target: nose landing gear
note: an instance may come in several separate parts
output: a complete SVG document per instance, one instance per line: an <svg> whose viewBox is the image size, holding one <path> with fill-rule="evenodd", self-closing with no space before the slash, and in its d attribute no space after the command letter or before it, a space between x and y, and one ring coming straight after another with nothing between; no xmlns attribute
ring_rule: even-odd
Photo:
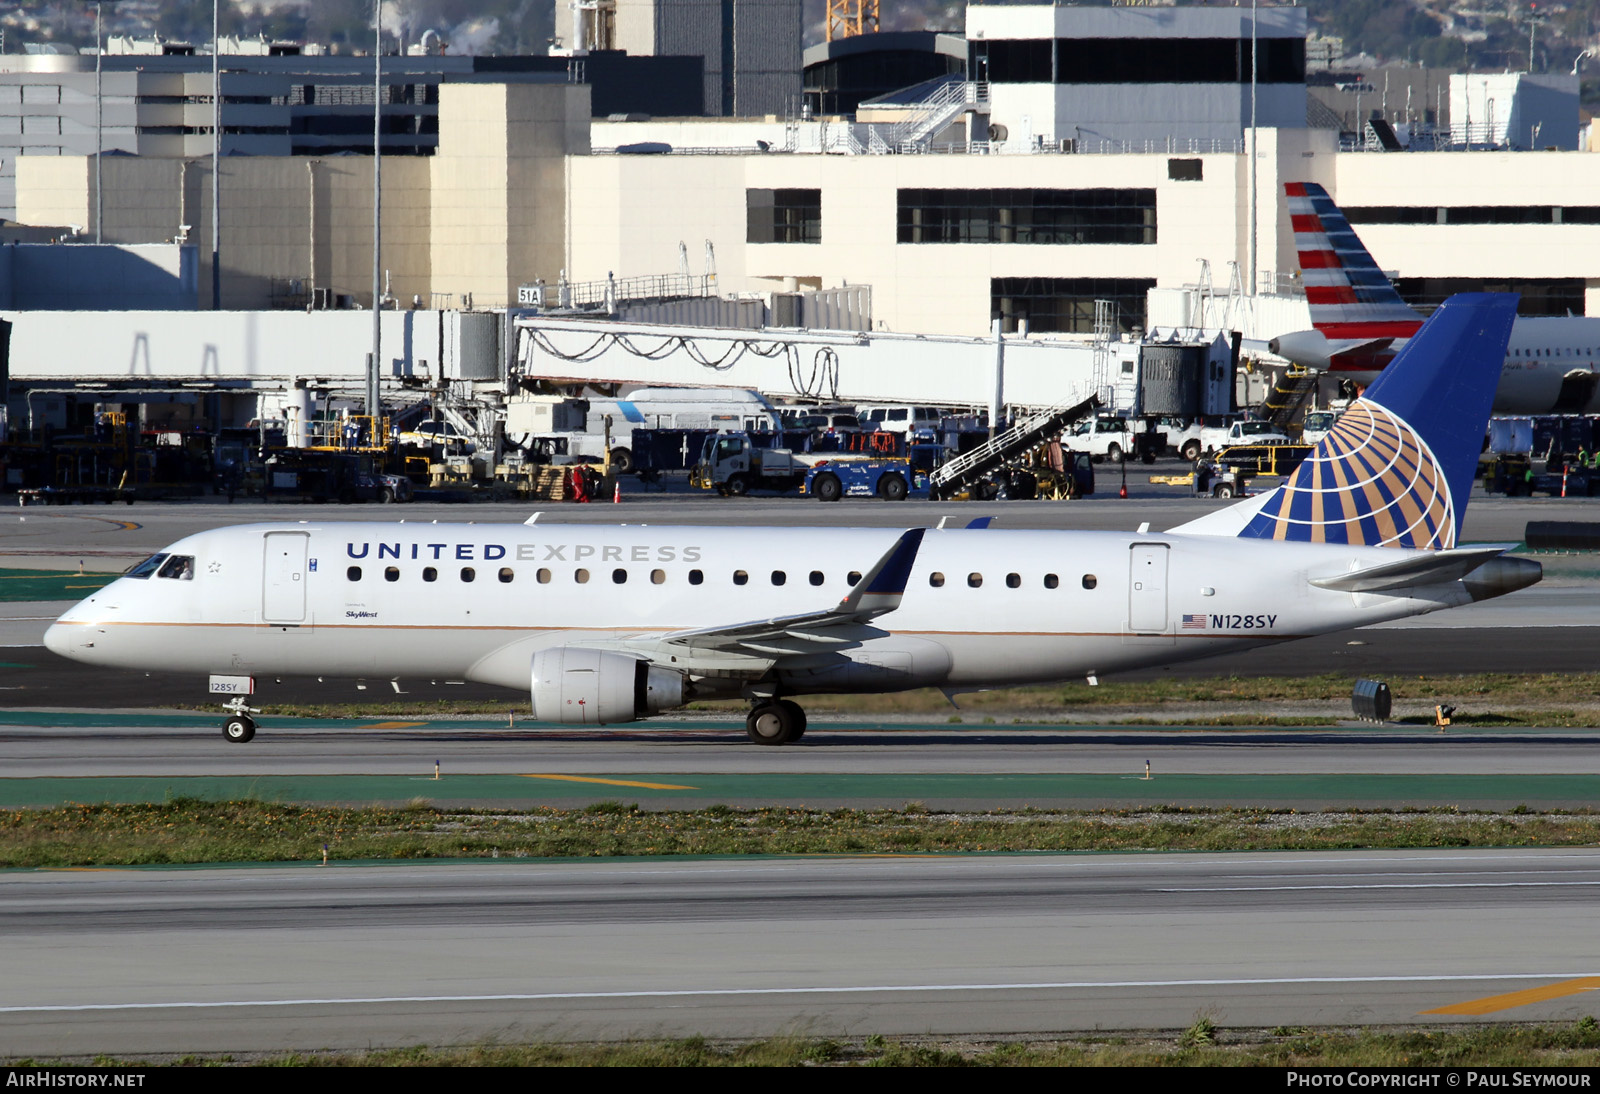
<svg viewBox="0 0 1600 1094"><path fill-rule="evenodd" d="M257 725L249 715L259 713L260 709L249 707L242 696L237 696L224 705L224 709L230 712L222 727L223 736L229 743L246 743L253 739Z"/></svg>
<svg viewBox="0 0 1600 1094"><path fill-rule="evenodd" d="M791 700L779 699L759 702L752 709L747 717L747 734L754 743L764 745L781 745L798 741L804 734L807 722L803 708Z"/></svg>

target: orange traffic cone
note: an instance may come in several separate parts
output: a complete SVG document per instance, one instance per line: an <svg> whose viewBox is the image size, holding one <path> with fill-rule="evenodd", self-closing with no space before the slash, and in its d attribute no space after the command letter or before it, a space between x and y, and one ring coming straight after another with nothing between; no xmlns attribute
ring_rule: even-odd
<svg viewBox="0 0 1600 1094"><path fill-rule="evenodd" d="M622 499L620 488L620 479L617 479L614 484L613 503L620 503Z"/></svg>
<svg viewBox="0 0 1600 1094"><path fill-rule="evenodd" d="M1125 499L1129 497L1128 490L1125 484L1120 488L1119 495L1120 498Z"/></svg>

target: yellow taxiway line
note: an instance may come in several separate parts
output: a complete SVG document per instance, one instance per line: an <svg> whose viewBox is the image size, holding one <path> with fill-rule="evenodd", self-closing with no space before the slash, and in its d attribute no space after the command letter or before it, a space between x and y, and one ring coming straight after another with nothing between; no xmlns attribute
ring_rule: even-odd
<svg viewBox="0 0 1600 1094"><path fill-rule="evenodd" d="M1584 977L1515 992L1478 999L1422 1012L1422 1014L1442 1015L1481 1016L1505 1010L1600 989L1600 977Z"/></svg>
<svg viewBox="0 0 1600 1094"><path fill-rule="evenodd" d="M699 789L692 786L600 778L558 774L524 774L519 777L631 787L667 790L676 790Z"/></svg>

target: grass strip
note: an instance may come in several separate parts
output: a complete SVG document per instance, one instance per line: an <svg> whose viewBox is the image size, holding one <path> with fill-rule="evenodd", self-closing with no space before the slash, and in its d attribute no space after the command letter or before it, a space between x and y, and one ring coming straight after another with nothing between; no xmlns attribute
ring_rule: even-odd
<svg viewBox="0 0 1600 1094"><path fill-rule="evenodd" d="M1283 1067L1594 1067L1600 1064L1600 1023L1587 1015L1574 1023L1555 1025L1500 1024L1467 1028L1315 1029L1300 1027L1227 1030L1202 1016L1185 1030L1060 1038L976 1039L890 1038L879 1035L841 1039L789 1037L742 1041L709 1039L705 1037L613 1043L488 1044L458 1047L417 1046L359 1052L300 1052L260 1055L188 1055L170 1059L94 1058L95 1066L469 1067L588 1066L705 1067L877 1066L881 1067L1250 1066ZM13 1067L58 1066L71 1061L24 1059L5 1061Z"/></svg>
<svg viewBox="0 0 1600 1094"><path fill-rule="evenodd" d="M514 858L562 859L625 856L675 856L1107 851L1278 850L1471 847L1565 847L1600 845L1600 814L1588 812L1475 812L1452 809L1303 813L1292 810L1156 807L1122 810L937 813L910 802L903 809L709 808L690 811L647 811L619 801L599 802L578 810L538 809L517 812L439 808L421 800L403 808L326 808L248 801L174 800L151 804L92 804L0 811L0 866L30 868L320 861L324 844L330 861Z"/></svg>
<svg viewBox="0 0 1600 1094"><path fill-rule="evenodd" d="M1064 718L1089 708L1156 706L1179 703L1349 702L1354 677L1336 672L1306 677L1247 677L1173 678L1150 681L1105 681L1094 687L1079 683L1003 689L959 695L957 712L937 688L878 695L817 695L804 698L808 713L870 715L946 715L954 722L979 720L986 715L1036 715L1042 712L1060 712ZM1480 674L1386 677L1397 701L1414 700L1455 705L1461 710L1458 721L1481 715L1485 705L1529 705L1540 710L1586 704L1600 708L1600 673ZM400 696L367 703L263 704L268 714L304 717L397 717L450 714L504 714L526 709L526 699L508 695L504 700L471 701L445 700L409 701ZM741 701L693 703L688 711L744 712L748 706Z"/></svg>

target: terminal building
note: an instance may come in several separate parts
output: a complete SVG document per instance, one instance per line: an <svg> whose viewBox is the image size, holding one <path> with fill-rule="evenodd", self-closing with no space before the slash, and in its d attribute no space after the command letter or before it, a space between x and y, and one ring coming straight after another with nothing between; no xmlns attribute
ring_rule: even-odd
<svg viewBox="0 0 1600 1094"><path fill-rule="evenodd" d="M1178 324L1188 314L1167 304L1188 291L1238 297L1227 322L1259 338L1307 326L1283 184L1320 182L1347 211L1376 260L1422 306L1465 288L1520 290L1525 314L1600 314L1600 200L1593 197L1594 160L1576 137L1576 78L1463 84L1459 115L1478 111L1471 94L1493 95L1504 126L1454 140L1441 103L1363 97L1354 135L1307 91L1304 8L1264 6L1254 27L1247 8L969 4L963 35L911 43L883 34L888 52L921 51L916 88L887 96L844 70L869 71L870 42L811 55L812 110L801 107L797 30L792 103L747 116L655 111L596 116L600 85L571 78L570 63L622 45L627 4L584 8L587 27L616 27L612 39L582 38L556 72L510 71L503 58L393 58L468 70L412 82L414 102L394 104L399 155L383 159L383 305L392 309L560 307L562 286L685 272L684 254L714 256L702 271L725 298L869 288L872 329L926 335L981 336L1089 337L1114 304L1107 336ZM225 139L275 142L269 152L223 156L220 182L222 309L260 316L278 310L372 307L372 161L359 150L296 144L296 134L226 133ZM211 162L188 145L134 147L101 163L103 238L119 245L201 246L194 265L166 260L179 285L199 285L198 309L209 309ZM94 157L67 145L15 158L16 220L95 230ZM270 102L259 107L272 126L314 128ZM209 108L198 108L193 138L209 147ZM185 112L187 104L145 103L138 110Z"/></svg>

